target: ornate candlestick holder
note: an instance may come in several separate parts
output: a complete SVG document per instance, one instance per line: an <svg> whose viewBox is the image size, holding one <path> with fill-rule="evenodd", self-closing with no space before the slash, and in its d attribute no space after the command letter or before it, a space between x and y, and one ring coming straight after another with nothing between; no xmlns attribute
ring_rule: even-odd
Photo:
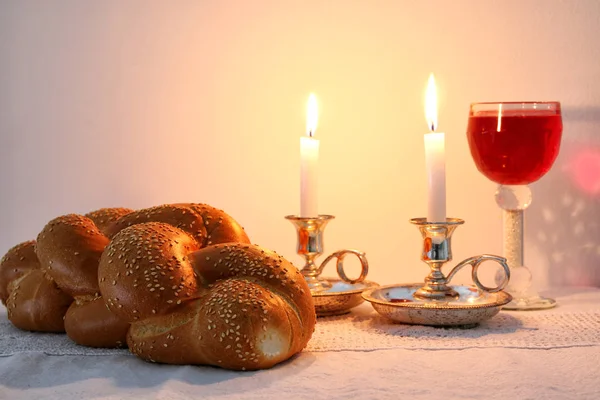
<svg viewBox="0 0 600 400"><path fill-rule="evenodd" d="M446 276L441 270L444 264L452 260L451 241L452 235L456 228L465 222L461 219L449 218L444 222L427 222L425 218L416 218L409 221L419 228L423 241L421 260L428 264L430 271L423 284L395 285L381 287L368 290L362 294L363 298L371 303L379 313L395 321L403 323L442 326L460 325L465 326L472 326L497 314L504 305L511 301L511 296L501 290L509 283L510 271L505 259L498 256L485 254L468 258L459 263ZM479 266L486 261L493 261L499 263L505 274L497 287L490 288L482 284L478 276ZM449 283L456 273L468 264L472 267L471 275L474 286L450 286Z"/></svg>
<svg viewBox="0 0 600 400"><path fill-rule="evenodd" d="M351 308L355 307L364 301L361 295L364 290L376 286L376 283L364 280L368 273L368 263L365 253L357 250L347 249L337 251L328 256L319 266L315 260L323 254L323 240L324 230L329 221L336 217L329 215L320 215L316 217L302 217L290 215L285 217L293 223L297 232L297 253L305 258L305 265L301 268L300 272L304 277L310 288L315 304L315 309L318 316L338 315L349 312ZM359 259L361 266L360 276L356 279L349 279L344 270L344 258L348 255L354 255ZM342 279L321 277L321 274L326 265L335 258L337 259L336 266L338 275Z"/></svg>

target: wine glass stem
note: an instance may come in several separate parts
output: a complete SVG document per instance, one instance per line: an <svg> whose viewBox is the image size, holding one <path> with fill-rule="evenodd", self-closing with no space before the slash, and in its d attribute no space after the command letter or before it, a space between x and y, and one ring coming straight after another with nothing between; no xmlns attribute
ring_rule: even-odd
<svg viewBox="0 0 600 400"><path fill-rule="evenodd" d="M504 222L504 255L507 260L508 265L512 268L522 266L524 265L524 251L523 247L524 235L524 210L504 210L503 218Z"/></svg>
<svg viewBox="0 0 600 400"><path fill-rule="evenodd" d="M510 268L511 276L506 289L513 297L513 301L507 305L504 309L515 310L547 309L555 306L555 300L539 296L532 287L531 271L524 264L524 210L531 204L531 197L528 188L524 186L518 187L506 187L500 186L497 196L498 203L503 209L504 241L503 240L504 255ZM496 275L497 281L503 278L502 274Z"/></svg>

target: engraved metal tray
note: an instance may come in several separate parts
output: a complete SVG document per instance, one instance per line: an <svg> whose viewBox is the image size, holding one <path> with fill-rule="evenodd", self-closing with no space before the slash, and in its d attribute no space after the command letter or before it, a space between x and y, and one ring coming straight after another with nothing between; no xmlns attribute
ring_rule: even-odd
<svg viewBox="0 0 600 400"><path fill-rule="evenodd" d="M379 286L377 283L366 280L352 284L339 279L329 278L324 278L325 281L331 284L331 287L325 290L312 292L312 296L315 304L315 309L318 316L328 316L344 314L348 312L353 308L364 302L362 292L368 289Z"/></svg>
<svg viewBox="0 0 600 400"><path fill-rule="evenodd" d="M474 286L463 286L457 285L451 287L460 295L455 299L450 298L446 301L421 300L413 297L414 292L420 288L423 284L410 284L408 285L394 285L372 288L363 292L362 297L371 303L375 310L380 314L396 322L407 324L414 324L436 326L456 326L471 327L496 315L504 305L510 302L513 298L509 294L503 291L492 293L482 291Z"/></svg>

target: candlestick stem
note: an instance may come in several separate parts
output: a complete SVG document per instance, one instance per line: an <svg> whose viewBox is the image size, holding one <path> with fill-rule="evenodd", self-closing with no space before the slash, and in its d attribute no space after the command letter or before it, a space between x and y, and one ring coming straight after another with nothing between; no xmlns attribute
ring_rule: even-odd
<svg viewBox="0 0 600 400"><path fill-rule="evenodd" d="M509 268L504 258L486 254L465 259L454 267L446 277L441 270L445 263L452 260L451 241L452 235L456 228L465 222L459 218L447 218L445 222L429 222L424 218L414 218L410 222L418 226L423 238L423 248L421 254L421 260L430 266L430 273L425 279L425 285L415 291L413 296L417 299L428 301L448 301L458 298L459 294L449 285L450 281L460 269L467 265L472 265L472 280L479 290L492 293L502 290L509 283L510 273ZM481 284L478 275L478 268L485 261L496 261L502 268L502 275L496 287L490 288Z"/></svg>
<svg viewBox="0 0 600 400"><path fill-rule="evenodd" d="M445 263L452 260L451 239L453 233L457 226L465 222L458 219L450 219L446 222L428 222L423 219L414 219L410 221L418 226L423 238L423 248L420 259L429 265L431 271L425 279L425 285L416 291L414 296L421 299L438 300L443 300L447 298L454 298L458 297L458 293L449 286L446 276L442 273L441 269Z"/></svg>
<svg viewBox="0 0 600 400"><path fill-rule="evenodd" d="M290 215L285 218L290 220L296 228L298 237L297 242L297 253L301 255L305 258L305 264L300 271L307 282L311 291L321 291L326 290L331 287L331 283L320 276L322 268L319 268L314 260L323 253L323 236L324 230L328 222L335 217L331 215L320 215L314 218L293 216Z"/></svg>

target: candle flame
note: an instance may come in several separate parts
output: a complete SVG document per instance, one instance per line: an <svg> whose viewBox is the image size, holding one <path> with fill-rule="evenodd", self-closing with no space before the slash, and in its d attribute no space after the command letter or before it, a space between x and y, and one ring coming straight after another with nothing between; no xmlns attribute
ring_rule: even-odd
<svg viewBox="0 0 600 400"><path fill-rule="evenodd" d="M318 117L318 113L317 100L315 94L311 93L308 100L307 109L307 129L306 133L308 137L313 137L317 126Z"/></svg>
<svg viewBox="0 0 600 400"><path fill-rule="evenodd" d="M435 82L433 73L429 78L426 94L425 105L425 114L428 126L432 132L436 130L438 122L437 119L437 95Z"/></svg>

